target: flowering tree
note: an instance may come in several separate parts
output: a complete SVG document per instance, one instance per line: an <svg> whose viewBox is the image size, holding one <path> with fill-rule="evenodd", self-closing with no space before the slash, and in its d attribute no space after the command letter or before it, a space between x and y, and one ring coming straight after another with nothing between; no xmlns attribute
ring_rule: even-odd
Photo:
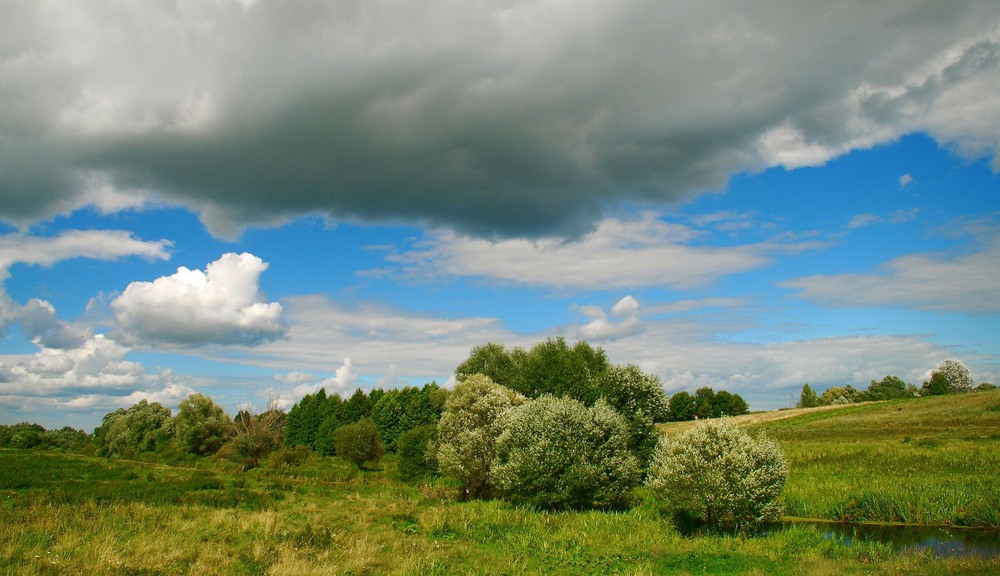
<svg viewBox="0 0 1000 576"><path fill-rule="evenodd" d="M685 515L699 520L709 527L726 531L744 531L756 529L763 524L780 518L782 506L778 498L788 476L788 464L782 451L776 443L762 436L755 440L727 420L716 420L702 424L672 440L664 436L656 449L646 482L657 496L666 501L677 516Z"/></svg>
<svg viewBox="0 0 1000 576"><path fill-rule="evenodd" d="M582 508L624 505L640 478L639 461L630 450L631 433L628 422L605 401L600 400L591 408L574 399L545 395L514 409L506 428L496 442L496 456L491 473L496 486L511 500L545 508Z"/></svg>
<svg viewBox="0 0 1000 576"><path fill-rule="evenodd" d="M943 374L947 378L951 392L966 392L971 391L974 387L974 382L968 369L962 362L949 359L941 363L938 368L938 372Z"/></svg>

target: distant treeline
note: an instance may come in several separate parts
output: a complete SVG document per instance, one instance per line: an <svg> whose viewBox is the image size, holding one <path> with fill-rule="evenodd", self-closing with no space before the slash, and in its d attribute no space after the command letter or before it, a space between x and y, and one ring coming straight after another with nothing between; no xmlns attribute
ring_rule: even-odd
<svg viewBox="0 0 1000 576"><path fill-rule="evenodd" d="M819 394L807 383L803 385L797 406L803 408L871 401L878 401L941 395L996 389L994 384L984 382L976 386L967 367L958 360L945 360L919 388L913 384L908 384L895 375L887 375L880 381L872 380L867 389L859 390L849 385L842 387L830 387Z"/></svg>

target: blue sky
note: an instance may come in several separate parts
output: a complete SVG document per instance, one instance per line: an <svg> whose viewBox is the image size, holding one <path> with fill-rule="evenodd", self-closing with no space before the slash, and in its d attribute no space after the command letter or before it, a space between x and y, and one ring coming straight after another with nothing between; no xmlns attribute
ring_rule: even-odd
<svg viewBox="0 0 1000 576"><path fill-rule="evenodd" d="M786 406L803 385L863 387L889 373L918 385L945 358L965 362L977 382L998 381L1000 288L1000 73L1000 13L992 3L886 3L829 10L782 1L756 3L592 2L573 9L556 2L394 4L326 2L298 6L262 1L188 5L16 2L4 5L0 58L0 421L94 427L105 413L145 398L172 406L192 391L210 395L231 411L277 398L287 406L306 393L446 382L472 346L491 341L524 348L554 335L602 346L615 363L634 363L659 376L668 392L707 386L739 393L757 410Z"/></svg>

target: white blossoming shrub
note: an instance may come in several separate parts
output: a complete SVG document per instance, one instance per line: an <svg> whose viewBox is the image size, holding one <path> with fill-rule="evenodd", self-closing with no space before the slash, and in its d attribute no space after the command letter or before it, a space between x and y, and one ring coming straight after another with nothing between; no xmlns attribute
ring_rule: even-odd
<svg viewBox="0 0 1000 576"><path fill-rule="evenodd" d="M437 460L441 473L454 477L462 483L464 496L488 496L492 490L490 471L494 458L495 442L505 428L511 408L522 403L524 398L511 390L494 382L487 376L475 374L458 383L445 402L444 410L438 424L438 441Z"/></svg>
<svg viewBox="0 0 1000 576"><path fill-rule="evenodd" d="M779 496L788 476L787 460L777 443L763 436L754 439L727 420L716 420L702 424L674 439L663 437L655 450L647 479L647 486L672 509L676 517L686 517L698 520L709 528L727 531L749 531L780 518L782 510Z"/></svg>
<svg viewBox="0 0 1000 576"><path fill-rule="evenodd" d="M544 395L515 409L504 431L497 441L492 476L496 487L510 500L542 508L560 509L620 506L628 501L640 478L639 462L629 449L630 433L628 422L605 401L600 399L591 409L574 399Z"/></svg>

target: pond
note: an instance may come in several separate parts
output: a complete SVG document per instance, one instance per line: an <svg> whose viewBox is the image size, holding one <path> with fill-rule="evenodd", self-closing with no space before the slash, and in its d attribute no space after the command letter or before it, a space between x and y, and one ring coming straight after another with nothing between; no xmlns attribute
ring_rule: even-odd
<svg viewBox="0 0 1000 576"><path fill-rule="evenodd" d="M895 550L928 550L938 557L952 557L975 556L989 557L1000 556L1000 530L993 530L944 526L922 526L879 524L858 524L797 520L784 523L785 526L793 526L809 525L824 532L826 537L847 546L856 541L874 541L890 544Z"/></svg>

